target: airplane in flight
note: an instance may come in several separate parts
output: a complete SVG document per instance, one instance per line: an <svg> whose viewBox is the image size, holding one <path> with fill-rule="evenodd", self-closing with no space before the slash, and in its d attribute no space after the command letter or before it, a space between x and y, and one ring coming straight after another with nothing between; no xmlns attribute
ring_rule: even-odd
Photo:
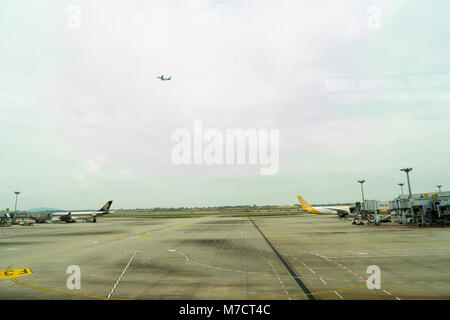
<svg viewBox="0 0 450 320"><path fill-rule="evenodd" d="M163 75L156 77L162 81L166 81L171 80L171 76L167 77L169 78L164 78L164 76Z"/></svg>
<svg viewBox="0 0 450 320"><path fill-rule="evenodd" d="M94 223L96 222L96 217L98 216L102 216L106 214L109 214L111 212L109 210L111 206L113 201L108 201L104 206L97 211L79 212L57 212L52 214L52 221L64 221L68 223L75 222L78 220L83 219L87 221L90 221Z"/></svg>
<svg viewBox="0 0 450 320"><path fill-rule="evenodd" d="M344 217L350 214L351 210L350 211L351 206L329 206L317 207L313 207L306 201L300 196L297 196L303 211L312 214L324 215L329 214L336 214L340 217Z"/></svg>

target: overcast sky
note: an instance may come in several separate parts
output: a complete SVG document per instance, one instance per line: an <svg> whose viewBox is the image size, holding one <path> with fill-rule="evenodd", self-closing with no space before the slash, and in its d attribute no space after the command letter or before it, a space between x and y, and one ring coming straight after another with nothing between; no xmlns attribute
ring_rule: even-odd
<svg viewBox="0 0 450 320"><path fill-rule="evenodd" d="M295 204L298 193L311 203L352 202L360 200L360 185L355 181L364 178L366 199L390 200L400 193L398 184L407 180L399 168L407 166L414 168L411 177L413 192L431 192L441 183L447 191L450 185L450 60L449 24L450 5L449 1L389 0L306 1L226 0L111 0L35 1L2 1L0 13L0 208L14 207L14 190L20 191L19 210L43 206L64 209L100 208L107 200L114 200L113 208L130 208L232 205ZM176 165L171 161L172 133L181 127L192 132L194 121L201 121L205 129L279 129L280 165L277 175L260 176L260 165ZM174 76L171 81L159 81L156 75Z"/></svg>

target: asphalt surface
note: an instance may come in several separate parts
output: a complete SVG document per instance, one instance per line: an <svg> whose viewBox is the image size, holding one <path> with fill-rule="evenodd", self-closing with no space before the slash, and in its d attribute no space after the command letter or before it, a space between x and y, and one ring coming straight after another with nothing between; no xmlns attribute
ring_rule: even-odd
<svg viewBox="0 0 450 320"><path fill-rule="evenodd" d="M436 228L422 229L396 225L380 227L351 225L351 220L328 216L299 215L272 217L243 217L213 216L190 218L99 218L97 223L41 224L0 228L0 299L187 299L302 299L306 300L321 299L345 300L352 299L450 299L450 228ZM368 266L377 266L380 271L380 289L368 289L366 281L373 274L368 272ZM74 274L65 271L79 268L79 289L75 285Z"/></svg>

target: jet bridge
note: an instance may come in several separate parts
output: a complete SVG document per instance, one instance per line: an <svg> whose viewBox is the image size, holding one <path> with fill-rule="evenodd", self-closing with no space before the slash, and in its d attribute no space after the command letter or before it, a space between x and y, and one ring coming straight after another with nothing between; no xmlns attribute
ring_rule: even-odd
<svg viewBox="0 0 450 320"><path fill-rule="evenodd" d="M352 223L353 224L363 225L365 220L369 224L373 224L378 226L382 223L391 222L392 203L389 201L365 200L364 204L358 203L356 204L355 209L354 219Z"/></svg>
<svg viewBox="0 0 450 320"><path fill-rule="evenodd" d="M12 222L10 215L8 212L1 212L0 215L0 227L7 227L11 226Z"/></svg>
<svg viewBox="0 0 450 320"><path fill-rule="evenodd" d="M400 224L413 224L421 227L425 227L435 225L441 225L450 226L450 192L432 192L430 193L413 194L411 199L408 195L398 197L390 201L367 200L363 203L356 203L355 208L353 224L361 225L365 223L377 225L394 220Z"/></svg>
<svg viewBox="0 0 450 320"><path fill-rule="evenodd" d="M433 225L450 225L450 192L437 192L435 193L430 193L414 194L410 200L408 196L400 196L392 201L394 211L399 223L406 224L412 223L422 227Z"/></svg>

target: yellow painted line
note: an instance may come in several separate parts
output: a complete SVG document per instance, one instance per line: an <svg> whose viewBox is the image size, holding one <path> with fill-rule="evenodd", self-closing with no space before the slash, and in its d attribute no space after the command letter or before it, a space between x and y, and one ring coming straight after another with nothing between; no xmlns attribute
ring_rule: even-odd
<svg viewBox="0 0 450 320"><path fill-rule="evenodd" d="M450 285L450 283L410 283L408 284L383 284L383 286L403 286L420 285Z"/></svg>
<svg viewBox="0 0 450 320"><path fill-rule="evenodd" d="M182 224L182 226L189 226L191 224Z"/></svg>
<svg viewBox="0 0 450 320"><path fill-rule="evenodd" d="M0 279L11 279L15 278L32 274L32 272L30 268L18 269L9 270L11 269L9 267L7 271L1 271L0 274Z"/></svg>
<svg viewBox="0 0 450 320"><path fill-rule="evenodd" d="M366 284L362 284L357 286L345 288L316 292L308 294L303 294L284 296L274 297L260 298L244 299L247 300L269 300L286 299L295 297L299 297L311 295L316 295L338 291L340 291L354 289L362 287L366 287ZM383 287L396 286L405 286L424 285L450 285L450 283L417 283L395 284L391 284L385 283L387 284L382 284Z"/></svg>
<svg viewBox="0 0 450 320"><path fill-rule="evenodd" d="M108 236L108 238L117 238L128 237L125 235L118 235L114 236Z"/></svg>
<svg viewBox="0 0 450 320"><path fill-rule="evenodd" d="M311 295L315 295L327 293L331 293L336 291L340 291L353 289L361 287L366 287L366 284L362 284L357 286L345 288L329 290L326 291L316 292L308 294L303 294L284 296L274 297L260 298L244 299L247 300L268 300L285 299L289 298L306 296Z"/></svg>
<svg viewBox="0 0 450 320"><path fill-rule="evenodd" d="M145 237L151 237L154 235L141 234L136 236Z"/></svg>
<svg viewBox="0 0 450 320"><path fill-rule="evenodd" d="M23 283L15 279L12 279L14 282L23 286L42 291L54 293L67 295L78 296L82 297L99 299L110 300L134 300L136 299L131 299L113 298L101 297L97 296L93 296L81 294L74 293L64 292L53 290L42 288Z"/></svg>

